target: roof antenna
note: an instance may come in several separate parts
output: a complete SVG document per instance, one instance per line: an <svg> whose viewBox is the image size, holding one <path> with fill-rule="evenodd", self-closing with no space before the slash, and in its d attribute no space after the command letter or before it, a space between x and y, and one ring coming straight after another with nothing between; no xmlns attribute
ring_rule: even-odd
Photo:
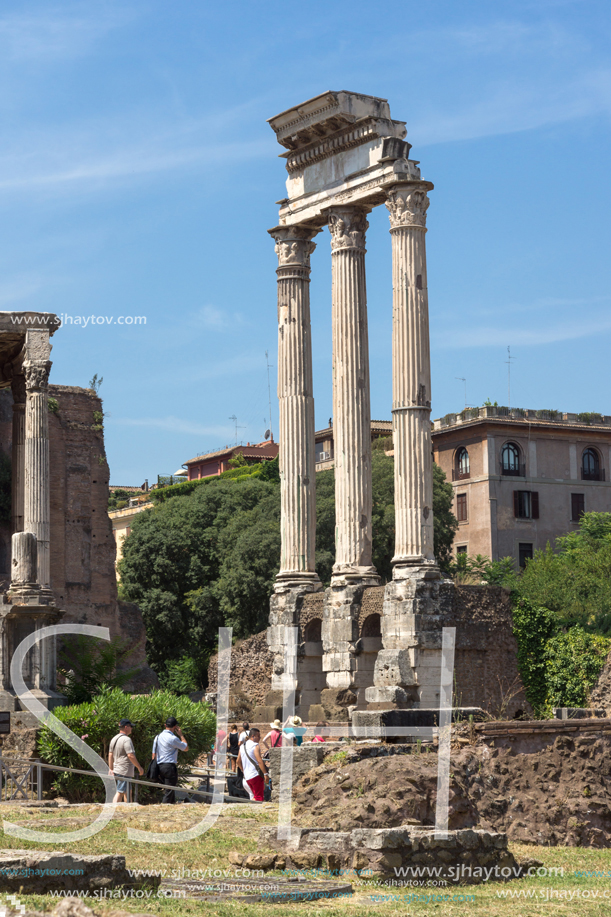
<svg viewBox="0 0 611 917"><path fill-rule="evenodd" d="M510 405L511 399L511 364L515 359L515 357L512 357L510 351L510 345L507 348L508 356L508 360L504 362L506 362L508 366L508 410L510 413L511 409Z"/></svg>
<svg viewBox="0 0 611 917"><path fill-rule="evenodd" d="M238 445L238 441L237 436L238 438L238 429L245 429L245 427L243 426L238 426L238 420L236 415L234 414L229 417L230 420L234 422L235 426L235 445L237 446Z"/></svg>
<svg viewBox="0 0 611 917"><path fill-rule="evenodd" d="M462 381L464 384L464 389L465 409L466 409L468 405L467 400L467 379L463 377L455 377L458 381Z"/></svg>

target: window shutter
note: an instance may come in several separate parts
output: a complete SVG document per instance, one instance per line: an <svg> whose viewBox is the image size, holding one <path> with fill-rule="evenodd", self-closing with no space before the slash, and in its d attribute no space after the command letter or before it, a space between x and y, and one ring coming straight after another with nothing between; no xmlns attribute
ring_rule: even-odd
<svg viewBox="0 0 611 917"><path fill-rule="evenodd" d="M514 490L513 494L514 508L514 516L519 519L519 492Z"/></svg>
<svg viewBox="0 0 611 917"><path fill-rule="evenodd" d="M537 520L539 517L539 497L538 492L532 492L531 496L531 500L532 518Z"/></svg>

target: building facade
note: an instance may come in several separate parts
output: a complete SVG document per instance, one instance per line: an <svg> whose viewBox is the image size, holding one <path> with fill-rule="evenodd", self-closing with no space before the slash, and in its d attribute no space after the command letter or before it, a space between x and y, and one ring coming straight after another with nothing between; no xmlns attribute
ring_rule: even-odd
<svg viewBox="0 0 611 917"><path fill-rule="evenodd" d="M582 512L611 512L611 417L598 414L571 414L552 411L514 410L498 407L471 408L433 422L433 459L440 465L454 489L454 511L459 524L454 543L455 553L482 554L494 559L510 556L521 566L539 549L577 527Z"/></svg>
<svg viewBox="0 0 611 917"><path fill-rule="evenodd" d="M315 462L316 472L330 469L334 467L334 461L335 457L334 448L334 435L333 426L330 417L330 422L327 428L320 430L315 433ZM392 421L386 421L372 420L370 423L372 442L380 437L392 437Z"/></svg>
<svg viewBox="0 0 611 917"><path fill-rule="evenodd" d="M248 463L273 460L278 456L279 446L272 440L260 443L235 446L201 455L187 461L184 465L188 472L188 480L196 480L213 476L217 476L230 469L229 461L238 454L242 454Z"/></svg>

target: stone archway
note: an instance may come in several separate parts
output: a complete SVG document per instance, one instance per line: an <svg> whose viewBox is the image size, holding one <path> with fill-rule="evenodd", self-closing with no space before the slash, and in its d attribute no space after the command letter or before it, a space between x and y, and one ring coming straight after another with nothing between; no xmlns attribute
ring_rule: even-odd
<svg viewBox="0 0 611 917"><path fill-rule="evenodd" d="M380 614L372 613L363 620L360 631L360 638L358 642L357 666L354 683L357 690L357 707L364 710L367 705L365 697L365 690L373 685L374 670L378 652L382 649L381 620Z"/></svg>
<svg viewBox="0 0 611 917"><path fill-rule="evenodd" d="M305 626L303 630L304 644L304 655L300 658L298 667L300 691L300 700L298 713L304 720L310 720L309 708L314 705L321 705L321 691L326 688L326 676L322 668L323 646L321 633L322 625L322 618L313 618Z"/></svg>

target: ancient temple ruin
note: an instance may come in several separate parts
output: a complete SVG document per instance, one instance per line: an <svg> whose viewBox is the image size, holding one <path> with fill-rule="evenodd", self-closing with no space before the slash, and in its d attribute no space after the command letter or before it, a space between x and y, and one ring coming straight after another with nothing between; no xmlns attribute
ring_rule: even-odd
<svg viewBox="0 0 611 917"><path fill-rule="evenodd" d="M0 314L0 461L11 468L10 516L6 493L0 515L0 710L17 711L17 719L27 723L33 715L23 712L10 683L10 664L15 648L27 635L49 624L76 622L107 626L111 635L130 641L132 665L145 664L145 633L139 608L118 601L114 564L115 548L111 524L107 514L109 473L104 446L102 402L92 389L49 384L51 340L61 323L52 313L4 312ZM56 691L56 641L48 638L33 647L25 659L24 676L27 685L43 704L52 707L63 699ZM133 690L146 689L155 678L145 666Z"/></svg>
<svg viewBox="0 0 611 917"><path fill-rule="evenodd" d="M404 122L392 120L387 100L343 91L328 92L275 116L269 122L285 151L288 196L280 202L279 224L269 231L276 243L278 284L280 440L282 557L270 611L269 644L275 658L270 707L277 703L282 682L284 625L301 625L297 691L302 715L345 717L357 705L379 710L438 704L442 616L451 604L451 584L442 579L433 552L430 362L425 239L431 182L422 180L418 162L411 160ZM382 203L389 211L393 272L393 419L396 538L392 581L386 585L379 631L367 636L358 628L366 591L380 584L372 559L370 392L365 262L368 212ZM335 449L336 555L331 584L323 597L313 597L323 589L315 570L315 446L309 294L310 256L325 225L329 227L332 259L333 411ZM308 645L321 641L324 688L308 662ZM323 601L320 633L307 632L305 609ZM362 659L366 640L379 642L374 666ZM311 711L304 701L318 690L320 698Z"/></svg>

